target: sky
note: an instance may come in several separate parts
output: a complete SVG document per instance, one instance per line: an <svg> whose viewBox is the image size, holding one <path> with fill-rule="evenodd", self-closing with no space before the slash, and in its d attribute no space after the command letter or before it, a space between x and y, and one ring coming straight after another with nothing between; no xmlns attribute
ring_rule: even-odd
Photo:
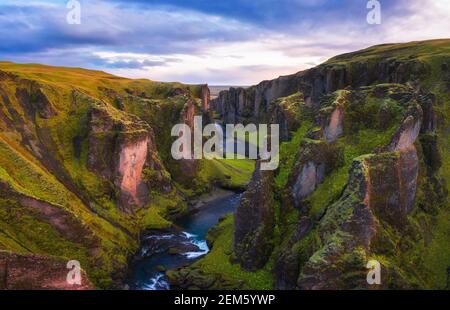
<svg viewBox="0 0 450 310"><path fill-rule="evenodd" d="M368 0L132 0L79 0L81 11L81 24L69 24L66 17L70 11L67 7L68 0L0 0L0 60L22 63L39 63L51 65L79 67L101 70L124 77L188 83L208 83L212 85L252 85L264 80L300 71L317 65L338 54L357 50L378 44L442 38L450 38L450 0L381 0L381 24L370 25L366 20Z"/></svg>

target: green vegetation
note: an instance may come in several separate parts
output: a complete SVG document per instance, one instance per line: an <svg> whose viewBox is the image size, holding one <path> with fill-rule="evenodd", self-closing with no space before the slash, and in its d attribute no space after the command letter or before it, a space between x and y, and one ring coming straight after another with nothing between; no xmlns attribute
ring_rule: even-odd
<svg viewBox="0 0 450 310"><path fill-rule="evenodd" d="M2 200L0 211L0 248L21 253L26 252L79 260L94 284L100 288L117 287L110 276L115 273L117 279L128 262L129 256L137 249L139 233L146 228L164 228L172 225L169 219L186 211L186 203L180 192L174 189L169 193L164 193L156 186L148 205L131 213L118 209L116 200L117 191L113 182L100 176L88 168L90 134L100 141L117 138L122 134L141 135L148 124L153 127L156 140L155 150L167 163L170 152L170 123L179 122L181 111L188 100L198 101L202 87L186 85L120 78L103 72L72 68L53 67L40 65L23 65L1 62L0 70L8 76L1 84L0 117L0 191L5 192L9 200ZM99 126L113 125L114 129L104 137L97 133L91 133L89 128L90 114L93 108L103 111L111 121ZM47 204L57 215L77 224L67 226L67 232L59 231L55 217L46 217L43 205ZM245 182L244 171L231 175L230 185L240 186ZM21 196L31 198L43 204L35 208L20 201ZM104 167L111 165L107 160L108 154L95 154L105 158ZM162 167L162 175L170 181L170 174ZM72 241L70 235L80 233L80 240ZM83 232L74 232L75 227L83 227Z"/></svg>
<svg viewBox="0 0 450 310"><path fill-rule="evenodd" d="M280 145L280 151L279 155L280 159L280 164L279 171L275 179L275 183L278 188L283 189L287 183L290 174L295 163L300 146L302 140L307 132L310 128L312 123L306 120L302 122L302 123L299 129L294 133L292 138L289 142L285 142Z"/></svg>
<svg viewBox="0 0 450 310"><path fill-rule="evenodd" d="M245 272L235 261L232 245L234 225L232 215L225 218L207 237L213 244L211 252L192 266L207 275L218 275L234 287L250 289L274 289L274 272L281 256L300 269L300 278L306 266L324 274L331 268L356 271L343 272L341 279L353 284L367 258L377 258L389 271L387 285L391 288L444 288L450 254L448 187L450 179L450 99L448 84L450 46L447 39L397 45L386 44L332 58L320 67L334 74L345 68L346 77L358 85L367 70L382 74L380 64L402 63L401 70L395 73L410 82L404 84L378 83L373 76L369 78L371 85L340 90L322 97L319 107L306 107L304 97L300 92L273 102L271 109L259 116L269 118L276 112L289 126L291 140L280 145L280 164L274 182L276 224L273 240L274 250L266 266L255 272ZM171 158L171 125L192 114L200 115L201 86L125 79L98 71L0 62L0 192L0 248L18 253L35 253L58 258L79 260L97 288L113 288L118 286L111 275L115 273L120 278L129 258L136 250L140 233L146 229L164 229L172 226L172 220L186 212L189 198L200 196L215 187L244 190L255 168L254 160L211 160L174 162ZM382 218L377 208L387 197L370 197L373 226L377 230L367 250L358 243L356 233L342 226L354 221L355 211L366 198L359 184L349 184L349 169L361 177L376 175L379 180L388 175L399 154L382 151L399 127L411 102L419 102L422 91L429 92L438 124L435 132L422 134L416 145L420 161L416 205L399 227ZM147 133L154 136L151 155L154 165L145 167L142 177L151 190L145 207L124 210L118 207L120 192L114 175L106 176L89 166L90 156L99 157L103 166L109 167L116 155L115 140L126 137L133 139ZM329 152L320 145L327 145L339 159L324 169L324 179L297 209L293 207L290 179L303 155L323 155ZM323 137L331 114L338 106L343 109L343 135L329 145ZM311 220L311 229L304 237L296 239L299 220ZM106 117L95 121L100 130L93 133L91 119L94 109ZM100 151L93 155L89 150L93 137ZM259 143L246 135L244 140L255 145ZM389 75L382 80L398 80ZM104 173L116 174L115 169Z"/></svg>
<svg viewBox="0 0 450 310"><path fill-rule="evenodd" d="M247 272L242 270L239 264L234 264L230 262L232 253L233 225L233 218L230 214L226 219L222 221L216 229L220 232L214 241L214 244L209 254L204 258L195 263L194 266L199 267L203 272L213 274L219 274L227 280L233 283L235 283L238 288L240 283L244 283L242 289L254 289L267 290L272 288L272 278L271 271L269 266L256 272Z"/></svg>
<svg viewBox="0 0 450 310"><path fill-rule="evenodd" d="M334 57L327 61L325 64L336 65L345 65L351 63L376 61L382 59L391 59L401 61L410 61L413 59L435 59L441 57L447 57L450 52L450 48L447 39L437 40L433 40L417 42L413 42L400 44L389 44L377 45L360 51L349 53Z"/></svg>

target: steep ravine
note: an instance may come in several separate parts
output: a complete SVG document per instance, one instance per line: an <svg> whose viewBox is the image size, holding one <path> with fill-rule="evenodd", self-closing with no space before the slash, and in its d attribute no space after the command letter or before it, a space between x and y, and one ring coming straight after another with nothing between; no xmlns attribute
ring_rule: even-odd
<svg viewBox="0 0 450 310"><path fill-rule="evenodd" d="M174 269L193 264L197 260L209 252L209 248L206 241L206 237L208 230L214 227L223 216L234 212L240 199L241 194L229 192L227 193L222 193L221 196L205 203L200 207L194 210L189 214L177 220L173 228L162 230L153 230L147 231L143 234L140 249L136 256L133 258L131 266L132 277L130 284L131 289L148 290L163 290L172 289L166 277L165 272L170 269Z"/></svg>

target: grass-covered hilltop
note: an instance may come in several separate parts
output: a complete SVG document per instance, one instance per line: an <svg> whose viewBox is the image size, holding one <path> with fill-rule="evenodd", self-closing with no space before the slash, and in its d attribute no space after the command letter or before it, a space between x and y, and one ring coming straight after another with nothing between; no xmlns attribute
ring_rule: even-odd
<svg viewBox="0 0 450 310"><path fill-rule="evenodd" d="M84 288L122 288L130 257L138 250L141 233L147 229L162 229L172 226L173 221L187 212L189 201L218 187L245 191L236 213L225 218L208 233L209 253L192 265L166 273L173 288L195 289L445 289L450 258L450 214L448 188L450 181L450 39L429 41L382 45L335 57L317 67L246 88L232 88L210 102L208 85L189 85L125 79L102 72L79 69L0 62L0 276L0 288L68 288L65 282L68 260L79 260L83 269ZM204 125L215 120L226 123L280 123L281 141L279 170L259 171L259 163L249 160L176 161L171 158L172 125L183 122L193 127L194 115L202 115ZM370 287L366 281L368 260L378 260L382 266L382 285Z"/></svg>

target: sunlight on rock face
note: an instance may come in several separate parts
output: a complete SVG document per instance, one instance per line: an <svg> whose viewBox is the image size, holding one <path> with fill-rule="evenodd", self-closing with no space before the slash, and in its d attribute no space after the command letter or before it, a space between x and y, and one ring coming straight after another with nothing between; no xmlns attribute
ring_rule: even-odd
<svg viewBox="0 0 450 310"><path fill-rule="evenodd" d="M138 191L142 181L142 173L144 165L146 161L149 139L146 138L134 144L128 145L122 148L120 155L119 172L122 177L121 186L122 193L128 193L130 202L140 206L144 203L139 198Z"/></svg>
<svg viewBox="0 0 450 310"><path fill-rule="evenodd" d="M343 117L344 113L342 109L343 108L337 107L333 112L331 116L330 122L328 127L325 128L325 135L326 139L329 143L333 142L343 134Z"/></svg>

